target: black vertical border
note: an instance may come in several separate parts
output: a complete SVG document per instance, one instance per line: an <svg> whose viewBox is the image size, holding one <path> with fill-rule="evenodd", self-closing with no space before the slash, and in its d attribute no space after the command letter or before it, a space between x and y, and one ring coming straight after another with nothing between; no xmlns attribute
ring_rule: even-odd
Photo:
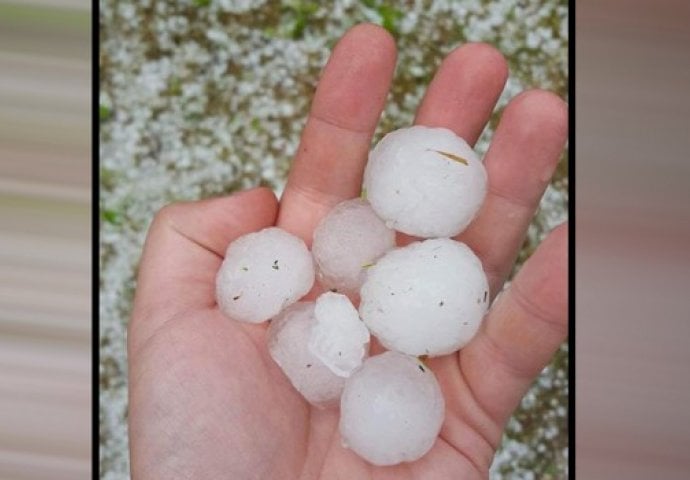
<svg viewBox="0 0 690 480"><path fill-rule="evenodd" d="M576 450L575 446L576 428L576 331L575 327L576 319L575 305L576 301L575 283L576 259L576 155L575 149L576 125L576 95L575 91L576 67L575 63L576 51L576 11L575 0L568 0L568 118L568 196L568 291L569 296L568 307L568 411L568 478L576 479Z"/></svg>

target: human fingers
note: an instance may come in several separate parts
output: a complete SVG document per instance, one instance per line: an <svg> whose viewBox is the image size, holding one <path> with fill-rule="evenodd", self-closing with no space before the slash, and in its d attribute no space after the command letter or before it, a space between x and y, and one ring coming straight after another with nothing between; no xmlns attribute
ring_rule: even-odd
<svg viewBox="0 0 690 480"><path fill-rule="evenodd" d="M350 29L336 45L319 81L310 112L280 205L278 226L302 237L310 245L313 229L332 206L343 200L355 197L359 194L364 166L366 162L371 140L386 99L395 66L396 53L394 40L386 30L373 24L360 24Z"/></svg>
<svg viewBox="0 0 690 480"><path fill-rule="evenodd" d="M520 94L509 103L505 110L484 161L488 176L487 195L480 211L468 228L457 238L472 248L481 259L489 280L491 297L496 295L511 269L542 196L555 170L567 138L567 105L557 95L541 90L534 90Z"/></svg>
<svg viewBox="0 0 690 480"><path fill-rule="evenodd" d="M508 73L507 63L499 51L487 44L479 43L470 43L454 49L443 61L428 88L416 115L415 124L433 127L442 127L450 129L473 146L488 121L505 84Z"/></svg>
<svg viewBox="0 0 690 480"><path fill-rule="evenodd" d="M174 313L188 309L210 307L215 304L215 278L229 243L239 236L273 225L277 214L277 201L272 191L266 188L256 188L225 197L221 197L192 202L183 202L170 204L159 211L150 226L139 267L137 286L128 338L136 344L143 341Z"/></svg>
<svg viewBox="0 0 690 480"><path fill-rule="evenodd" d="M476 337L457 354L461 375L476 402L495 423L499 432L535 378L548 363L567 335L568 309L568 299L567 224L562 224L553 230L524 265L510 286L495 301Z"/></svg>

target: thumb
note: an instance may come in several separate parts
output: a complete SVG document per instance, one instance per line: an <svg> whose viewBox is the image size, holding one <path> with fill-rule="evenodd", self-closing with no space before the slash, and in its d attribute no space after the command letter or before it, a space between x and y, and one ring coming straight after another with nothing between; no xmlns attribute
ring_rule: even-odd
<svg viewBox="0 0 690 480"><path fill-rule="evenodd" d="M129 341L133 345L144 342L159 326L176 313L192 308L209 308L215 304L215 277L222 261L228 244L241 235L273 225L277 215L277 201L272 191L266 188L257 188L229 196L190 202L183 202L167 205L157 213L149 229L139 267L137 286L129 328Z"/></svg>

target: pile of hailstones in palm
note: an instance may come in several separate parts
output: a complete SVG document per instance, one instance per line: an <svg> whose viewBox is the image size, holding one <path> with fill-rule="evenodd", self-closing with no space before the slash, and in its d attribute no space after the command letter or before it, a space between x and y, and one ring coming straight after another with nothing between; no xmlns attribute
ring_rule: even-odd
<svg viewBox="0 0 690 480"><path fill-rule="evenodd" d="M466 228L479 210L486 193L487 175L482 162L467 142L447 129L416 126L388 133L370 153L364 176L363 196L336 204L314 230L311 253L303 240L275 226L239 237L230 244L217 277L216 290L219 307L232 320L259 324L269 320L267 339L269 353L293 386L312 405L323 408L340 407L339 427L342 444L373 465L390 465L418 460L432 448L443 424L445 405L440 386L433 372L423 363L426 358L450 354L464 347L477 332L488 306L488 282L479 259L467 245L452 239ZM317 277L323 292L312 301L300 301L312 288ZM396 246L396 231L420 238L404 246ZM385 353L369 355L371 334L385 349Z"/></svg>

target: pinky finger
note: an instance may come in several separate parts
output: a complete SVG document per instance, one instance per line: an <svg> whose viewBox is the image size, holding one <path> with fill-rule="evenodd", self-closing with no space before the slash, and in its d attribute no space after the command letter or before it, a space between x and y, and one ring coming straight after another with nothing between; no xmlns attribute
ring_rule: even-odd
<svg viewBox="0 0 690 480"><path fill-rule="evenodd" d="M459 353L459 362L462 373L477 402L498 425L504 424L538 374L548 363L567 335L568 312L567 245L567 224L562 224L552 231L522 268L509 288L497 298L475 339Z"/></svg>

